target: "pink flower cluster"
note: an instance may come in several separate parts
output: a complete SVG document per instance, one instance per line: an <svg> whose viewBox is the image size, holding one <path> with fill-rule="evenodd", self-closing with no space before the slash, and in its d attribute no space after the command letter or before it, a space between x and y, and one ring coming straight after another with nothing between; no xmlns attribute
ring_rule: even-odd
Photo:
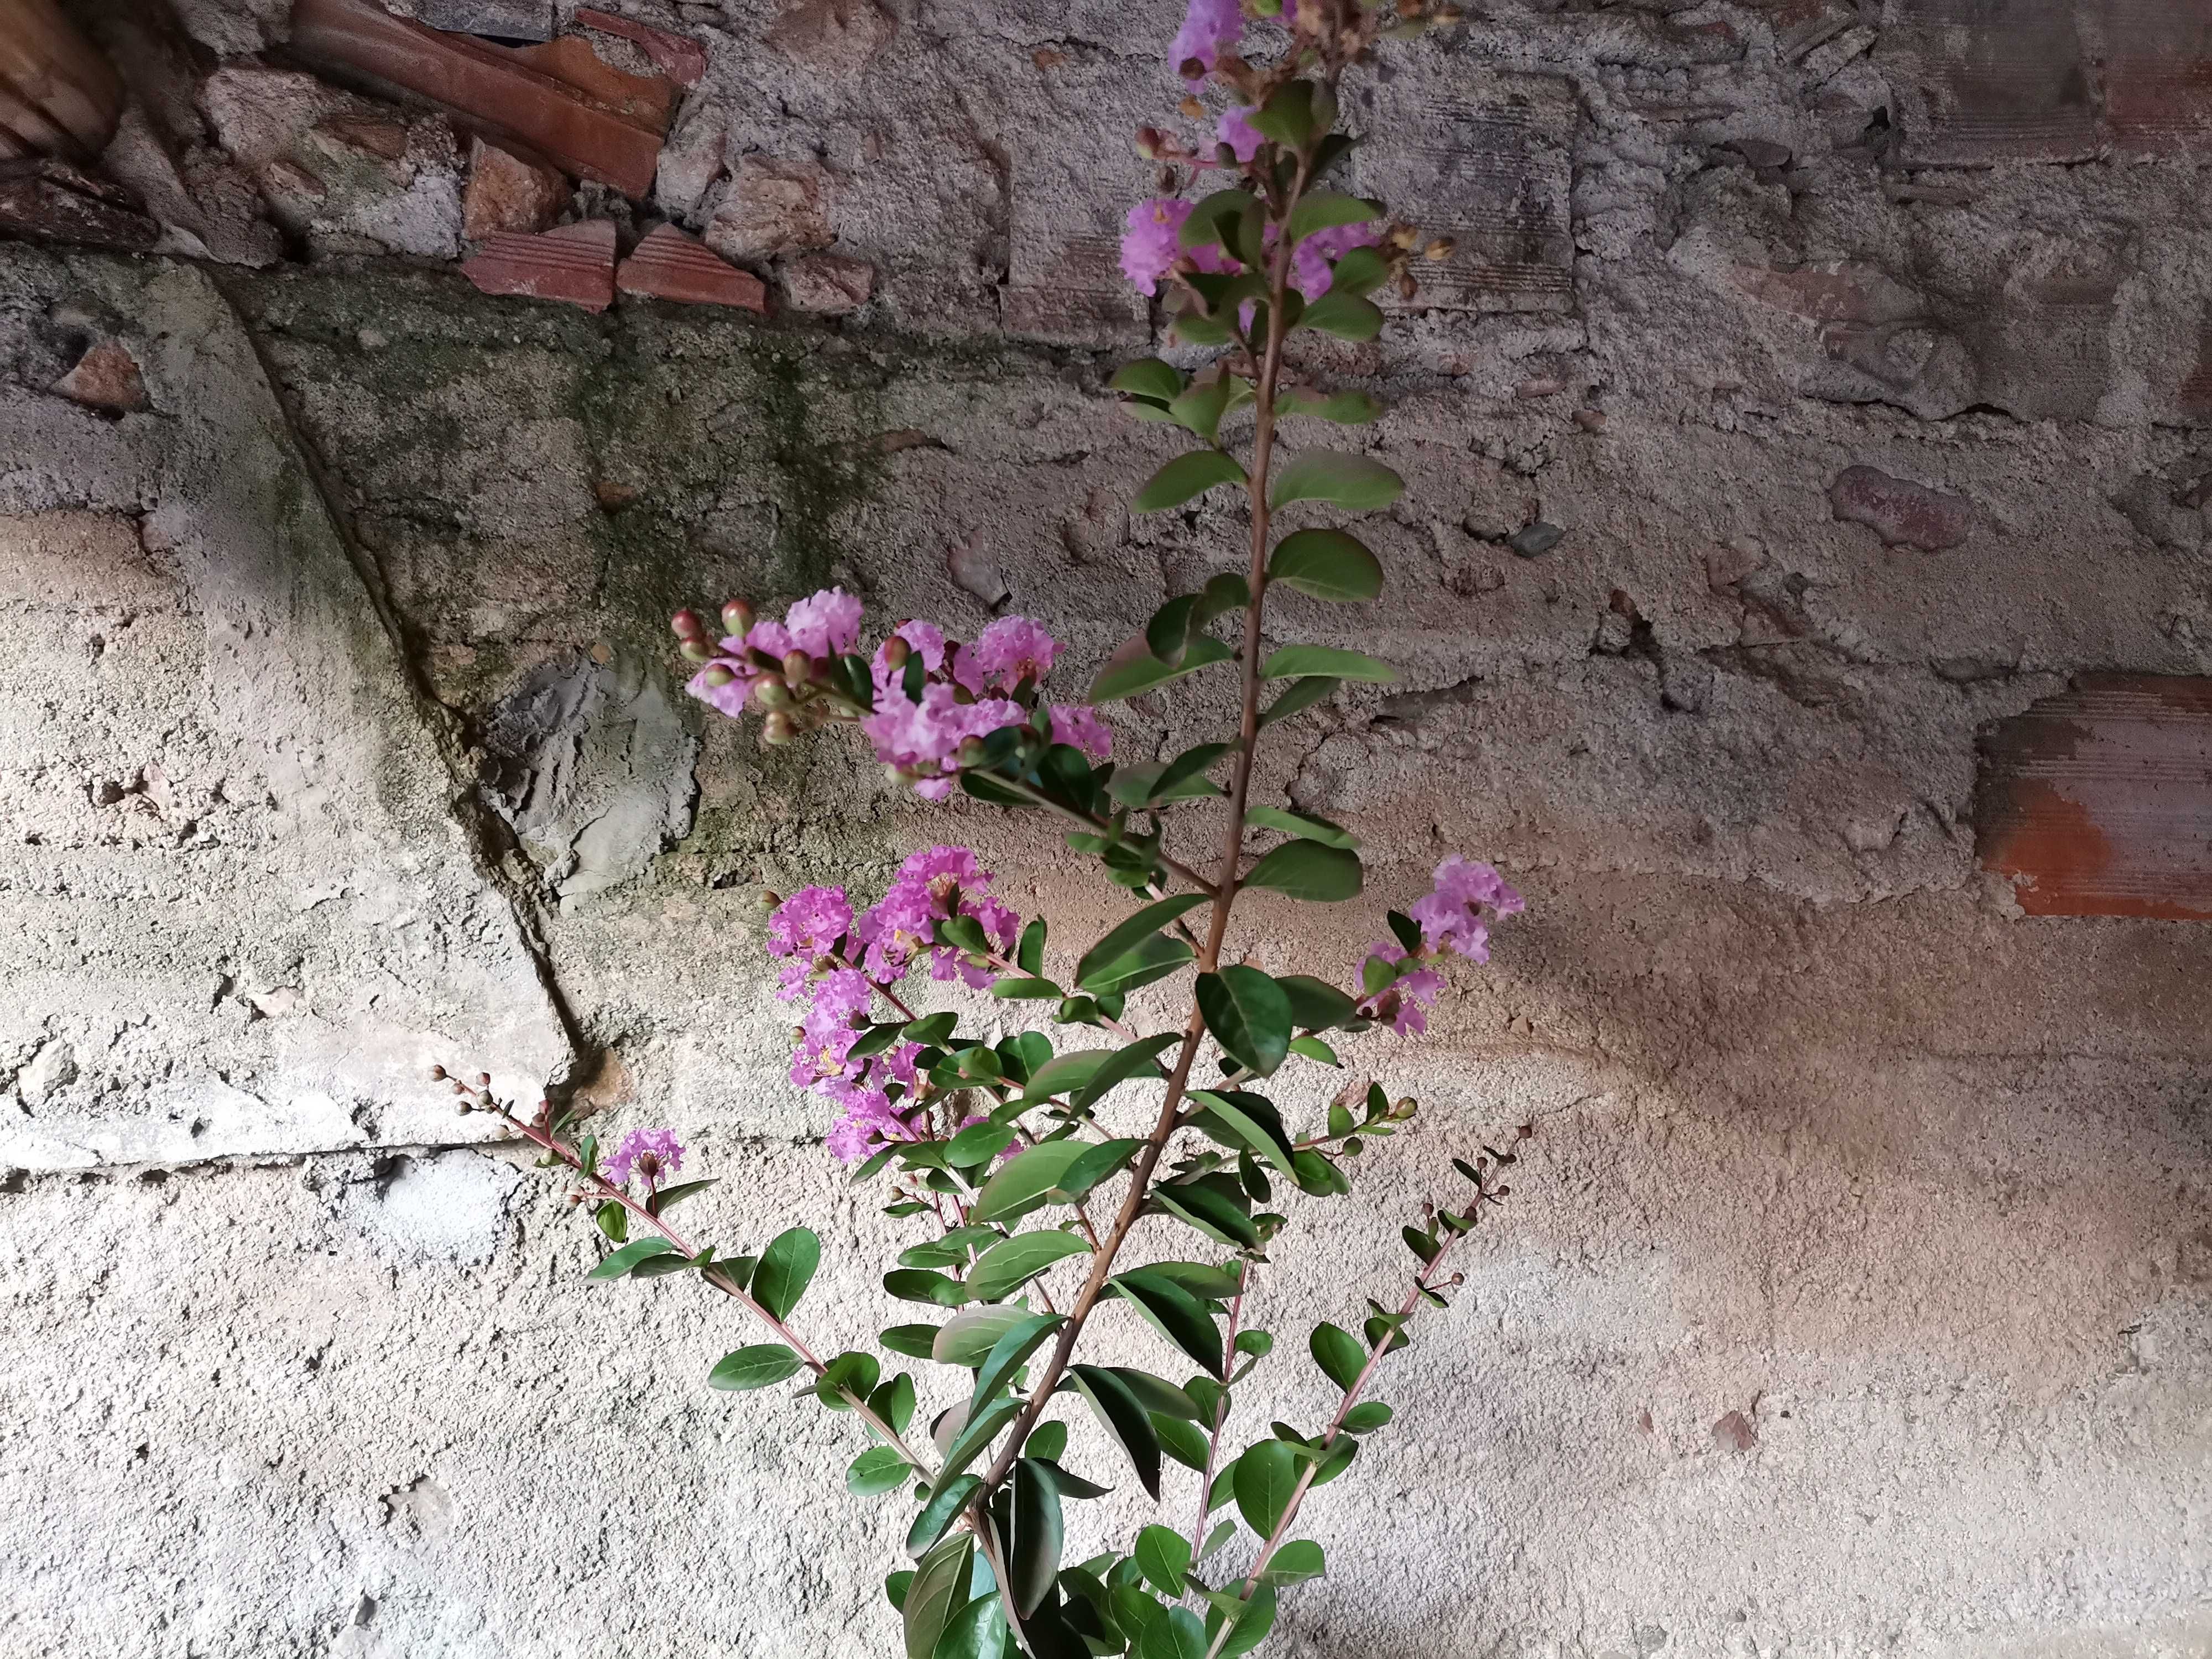
<svg viewBox="0 0 2212 1659"><path fill-rule="evenodd" d="M783 902L769 919L769 950L785 959L781 994L787 1000L811 992L811 1003L800 1024L790 1072L792 1081L835 1101L842 1109L827 1139L831 1152L846 1162L864 1157L884 1143L915 1138L912 1109L899 1106L919 1085L915 1060L921 1045L908 1042L857 1060L850 1054L867 1024L875 995L903 979L916 961L927 957L933 979L960 978L974 988L989 986L997 975L935 942L935 924L958 915L975 919L1000 957L1012 954L1018 936L1019 917L988 892L994 878L965 848L937 846L910 855L878 903L855 917L842 889L810 887Z"/></svg>
<svg viewBox="0 0 2212 1659"><path fill-rule="evenodd" d="M1444 982L1441 972L1424 966L1402 974L1393 984L1360 1004L1360 1012L1389 1024L1394 1031L1401 1036L1418 1036L1426 1031L1425 1011L1433 1007ZM1368 957L1394 964L1405 961L1406 952L1395 941L1382 941L1370 947Z"/></svg>
<svg viewBox="0 0 2212 1659"><path fill-rule="evenodd" d="M1240 0L1189 0L1186 17L1172 44L1170 60L1176 71L1194 85L1212 71L1221 55L1234 51L1241 40L1245 22ZM1199 66L1195 75L1190 71L1194 62Z"/></svg>
<svg viewBox="0 0 2212 1659"><path fill-rule="evenodd" d="M666 1176L680 1172L684 1150L670 1128L634 1129L625 1133L605 1167L605 1178L617 1186L626 1186L634 1172L642 1177L648 1193L656 1190Z"/></svg>
<svg viewBox="0 0 2212 1659"><path fill-rule="evenodd" d="M1440 972L1425 964L1443 950L1450 950L1480 963L1488 963L1489 924L1482 913L1486 907L1493 919L1516 914L1526 908L1522 897L1489 865L1453 854L1435 869L1431 892L1415 902L1408 913L1423 932L1422 965L1401 974L1392 984L1359 1003L1361 1013L1385 1023L1401 1035L1419 1035L1426 1030L1426 1011L1433 1006L1444 981ZM1407 951L1393 939L1371 945L1367 958L1396 965L1407 960Z"/></svg>
<svg viewBox="0 0 2212 1659"><path fill-rule="evenodd" d="M1181 259L1198 271L1236 275L1244 267L1215 243L1188 250L1180 247L1179 234L1194 204L1177 198L1151 198L1129 210L1121 250L1121 271L1143 294L1156 295L1160 283ZM1377 222L1370 221L1313 232L1300 240L1292 252L1291 283L1310 302L1327 293L1334 282L1333 262L1355 247L1376 246L1382 230ZM1245 127L1232 139L1231 125L1250 112L1232 110L1223 119L1223 138L1246 161L1259 144L1259 135ZM1270 226L1266 244L1272 250L1278 233ZM1249 301L1244 318L1249 326Z"/></svg>
<svg viewBox="0 0 2212 1659"><path fill-rule="evenodd" d="M943 799L952 789L964 743L1032 720L1036 690L1062 649L1042 624L1028 617L1006 616L988 623L971 645L951 642L936 625L915 619L903 623L878 647L871 665L874 708L859 720L881 761L906 775L926 799ZM786 659L795 651L816 663L851 653L860 639L860 601L834 587L797 603L782 620L760 619L741 636L724 637L687 686L690 694L732 718L743 714L750 702L767 711L770 700L787 703ZM1045 708L1051 740L1073 744L1096 762L1111 753L1111 733L1094 711L1081 706ZM919 661L921 681L908 696L909 664Z"/></svg>

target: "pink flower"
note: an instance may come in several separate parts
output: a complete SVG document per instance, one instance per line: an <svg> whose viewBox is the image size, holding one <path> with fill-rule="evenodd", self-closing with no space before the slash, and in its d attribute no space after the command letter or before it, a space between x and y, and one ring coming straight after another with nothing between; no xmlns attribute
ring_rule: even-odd
<svg viewBox="0 0 2212 1659"><path fill-rule="evenodd" d="M848 1164L864 1158L888 1141L913 1139L913 1133L881 1091L855 1091L848 1092L842 1101L843 1113L827 1134L825 1144L832 1155Z"/></svg>
<svg viewBox="0 0 2212 1659"><path fill-rule="evenodd" d="M937 901L944 901L956 887L988 886L994 878L982 868L970 848L940 844L917 851L902 861L896 878L896 885L915 885L929 892Z"/></svg>
<svg viewBox="0 0 2212 1659"><path fill-rule="evenodd" d="M1263 136L1249 124L1249 117L1257 112L1257 106L1231 107L1222 113L1218 128L1218 141L1230 146L1239 163L1249 163L1264 142Z"/></svg>
<svg viewBox="0 0 2212 1659"><path fill-rule="evenodd" d="M772 914L769 927L769 950L774 955L811 957L830 951L852 927L853 914L842 887L807 886L782 902Z"/></svg>
<svg viewBox="0 0 2212 1659"><path fill-rule="evenodd" d="M915 784L916 793L928 799L943 799L950 792L958 767L954 757L963 740L971 736L981 737L1027 718L1020 705L1003 699L984 699L962 705L952 686L938 681L925 686L921 702L912 702L894 688L880 697L873 712L860 721L860 727L874 744L878 759L887 764L921 775Z"/></svg>
<svg viewBox="0 0 2212 1659"><path fill-rule="evenodd" d="M1356 247L1378 245L1381 228L1377 221L1370 221L1331 228L1311 234L1298 242L1292 255L1292 281L1309 301L1317 299L1328 291L1334 281L1330 263Z"/></svg>
<svg viewBox="0 0 2212 1659"><path fill-rule="evenodd" d="M1412 905L1409 911L1431 946L1449 948L1477 963L1488 963L1488 927L1480 910L1486 906L1498 917L1516 914L1525 908L1522 896L1504 881L1493 866L1454 854L1435 870L1433 891Z"/></svg>
<svg viewBox="0 0 2212 1659"><path fill-rule="evenodd" d="M971 647L963 649L955 659L954 678L976 694L991 688L1011 694L1024 681L1040 682L1048 672L1061 647L1042 624L1028 617L1012 616L998 618L987 626Z"/></svg>
<svg viewBox="0 0 2212 1659"><path fill-rule="evenodd" d="M813 1086L824 1079L848 1076L849 1052L859 1036L874 990L866 975L852 969L838 969L823 976L814 987L814 1001L801 1022L801 1040L794 1051L790 1076L800 1086Z"/></svg>
<svg viewBox="0 0 2212 1659"><path fill-rule="evenodd" d="M895 630L892 636L905 641L914 656L920 657L925 674L935 674L942 667L945 657L946 640L942 629L925 621L909 619ZM875 694L879 699L888 694L891 688L902 683L905 668L904 662L895 671L888 660L888 640L878 649L872 665Z"/></svg>
<svg viewBox="0 0 2212 1659"><path fill-rule="evenodd" d="M1244 22L1240 0L1189 0L1187 15L1171 46L1170 61L1175 71L1194 84L1212 70L1222 53L1233 50L1241 39ZM1189 68L1194 61L1200 66L1196 75Z"/></svg>
<svg viewBox="0 0 2212 1659"><path fill-rule="evenodd" d="M1152 198L1139 203L1128 210L1121 252L1121 268L1126 277L1145 295L1156 295L1160 279L1172 268L1181 251L1177 239L1182 226L1192 210L1192 203L1176 198Z"/></svg>
<svg viewBox="0 0 2212 1659"><path fill-rule="evenodd" d="M862 611L861 601L837 588L824 589L792 606L785 623L793 646L816 658L840 655L852 649L858 640Z"/></svg>
<svg viewBox="0 0 2212 1659"><path fill-rule="evenodd" d="M656 1189L665 1176L679 1172L685 1152L671 1129L632 1129L625 1133L604 1168L606 1179L618 1186L627 1185L633 1170L642 1177L648 1193Z"/></svg>
<svg viewBox="0 0 2212 1659"><path fill-rule="evenodd" d="M1388 1024L1395 1033L1403 1036L1419 1035L1426 1031L1425 1010L1433 1007L1443 984L1443 975L1434 969L1423 967L1405 974L1374 997L1361 1000L1361 1012ZM1407 952L1394 941L1382 941L1370 947L1367 958L1395 963L1404 962Z"/></svg>
<svg viewBox="0 0 2212 1659"><path fill-rule="evenodd" d="M1092 708L1086 706L1054 706L1050 710L1052 739L1054 743L1069 744L1080 750L1090 758L1097 762L1106 758L1112 753L1112 732Z"/></svg>

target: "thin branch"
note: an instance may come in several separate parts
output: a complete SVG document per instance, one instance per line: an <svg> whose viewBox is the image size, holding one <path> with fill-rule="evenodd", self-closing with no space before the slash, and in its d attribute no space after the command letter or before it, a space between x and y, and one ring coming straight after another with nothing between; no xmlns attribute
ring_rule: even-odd
<svg viewBox="0 0 2212 1659"><path fill-rule="evenodd" d="M1198 1494L1198 1510L1191 1537L1191 1553L1194 1563L1202 1548L1211 1510L1210 1500L1219 1445L1231 1407L1226 1378L1209 1431L1207 1450ZM1250 1263L1240 1263L1238 1288L1230 1307L1224 1348L1232 1371L1236 1340L1240 1328L1242 1304L1249 1282Z"/></svg>

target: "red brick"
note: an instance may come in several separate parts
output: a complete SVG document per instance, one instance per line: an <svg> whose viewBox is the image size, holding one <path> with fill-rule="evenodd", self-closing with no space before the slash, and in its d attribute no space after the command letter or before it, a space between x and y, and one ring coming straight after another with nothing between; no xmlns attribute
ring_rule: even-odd
<svg viewBox="0 0 2212 1659"><path fill-rule="evenodd" d="M535 235L498 234L486 238L480 253L462 264L462 272L479 289L489 294L560 301L578 305L592 313L603 312L613 301L617 228L611 220L594 220Z"/></svg>
<svg viewBox="0 0 2212 1659"><path fill-rule="evenodd" d="M725 262L675 227L663 224L648 234L617 270L615 283L621 291L681 302L712 304L767 312L765 289L760 279Z"/></svg>
<svg viewBox="0 0 2212 1659"><path fill-rule="evenodd" d="M593 8L580 8L574 17L577 24L628 39L640 46L649 58L678 85L687 88L696 85L708 66L705 51L696 41Z"/></svg>
<svg viewBox="0 0 2212 1659"><path fill-rule="evenodd" d="M84 405L120 414L143 410L149 405L147 393L137 363L123 346L112 341L93 346L51 389L58 394Z"/></svg>
<svg viewBox="0 0 2212 1659"><path fill-rule="evenodd" d="M2071 690L1997 725L1984 735L1975 819L1981 867L2009 879L2021 908L2034 915L2100 915L2212 921L2212 678L2084 675Z"/></svg>
<svg viewBox="0 0 2212 1659"><path fill-rule="evenodd" d="M1863 524L1874 528L1886 545L1907 545L1933 551L1952 547L1965 540L1972 526L1972 511L1966 501L1863 465L1846 468L1829 489L1832 511L1837 520Z"/></svg>

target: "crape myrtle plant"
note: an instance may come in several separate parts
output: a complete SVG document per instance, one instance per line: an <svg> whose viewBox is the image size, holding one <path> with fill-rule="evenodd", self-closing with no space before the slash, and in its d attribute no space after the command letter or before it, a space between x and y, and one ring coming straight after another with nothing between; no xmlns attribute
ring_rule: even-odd
<svg viewBox="0 0 2212 1659"><path fill-rule="evenodd" d="M1293 1127L1267 1090L1288 1069L1339 1066L1333 1041L1378 1028L1418 1036L1453 956L1486 963L1489 924L1522 903L1492 867L1455 855L1349 975L1274 974L1227 953L1235 902L1252 888L1322 904L1357 900L1364 884L1357 839L1334 823L1250 800L1255 751L1267 729L1353 682L1389 682L1391 667L1350 649L1270 641L1265 604L1275 586L1346 605L1374 599L1383 579L1376 557L1347 529L1311 524L1277 537L1275 514L1297 501L1370 512L1393 501L1402 480L1372 458L1324 444L1279 453L1285 420L1354 425L1380 414L1370 394L1292 380L1285 346L1301 329L1370 339L1383 322L1371 292L1410 286L1416 234L1329 181L1352 143L1336 129L1338 79L1388 36L1449 18L1426 0L1259 0L1279 26L1270 68L1240 55L1247 19L1234 0L1195 0L1172 51L1192 119L1209 84L1231 100L1205 153L1147 127L1138 144L1163 170L1163 193L1131 210L1121 264L1139 289L1164 295L1176 340L1218 353L1195 374L1146 357L1113 377L1131 415L1183 428L1197 441L1138 492L1138 511L1173 509L1217 487L1243 491L1250 517L1248 568L1169 600L1103 666L1085 704L1054 702L1042 690L1061 647L1039 623L1003 617L968 642L909 620L863 656L860 601L832 588L768 619L732 600L715 638L696 612L674 618L696 696L780 745L829 724L855 725L900 785L1072 820L1067 838L1135 907L1072 958L1003 902L968 848L927 848L864 910L835 886L768 900L782 997L801 1004L791 1079L836 1104L827 1146L921 1234L882 1279L920 1315L882 1330L879 1352L817 1352L793 1322L821 1256L816 1232L793 1226L750 1255L693 1242L673 1212L710 1180L678 1180L685 1153L669 1130L630 1130L609 1150L572 1109L524 1113L458 1079L463 1109L495 1112L579 1181L573 1195L611 1245L592 1279L689 1276L739 1304L766 1328L713 1369L712 1385L742 1391L787 1382L860 1426L846 1485L864 1500L902 1492L913 1505L903 1565L886 1582L909 1659L1234 1659L1270 1633L1280 1590L1325 1571L1322 1549L1294 1534L1310 1492L1345 1474L1394 1413L1370 1388L1423 1307L1445 1307L1457 1245L1500 1200L1526 1128L1457 1159L1453 1192L1404 1229L1407 1274L1346 1325L1319 1323L1304 1345L1339 1397L1327 1421L1301 1426L1246 1408L1275 1340L1252 1316L1293 1204L1348 1194L1347 1168L1416 1111L1364 1077L1337 1092L1322 1122ZM1164 761L1116 765L1097 708L1210 672L1237 678L1238 729ZM1131 1478L1158 1504L1168 1461L1198 1472L1191 1513L1148 1523L1121 1548L1068 1560L1066 1509ZM1039 1025L993 1041L911 1004L922 964ZM1108 1303L1150 1327L1170 1375L1085 1359L1085 1337ZM1119 1454L1115 1468L1069 1468L1064 1407L1091 1413ZM1187 1016L1171 1030L1147 1030L1131 994L1188 975Z"/></svg>

